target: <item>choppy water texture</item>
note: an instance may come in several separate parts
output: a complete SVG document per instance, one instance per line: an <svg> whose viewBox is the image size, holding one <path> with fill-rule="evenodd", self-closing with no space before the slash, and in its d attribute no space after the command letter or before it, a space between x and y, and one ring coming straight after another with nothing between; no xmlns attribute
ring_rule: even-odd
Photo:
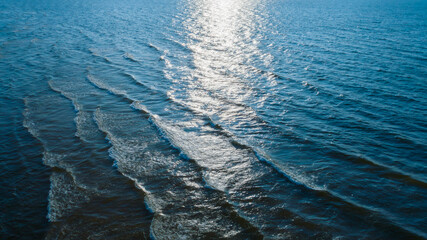
<svg viewBox="0 0 427 240"><path fill-rule="evenodd" d="M134 0L116 1L80 0L4 1L0 2L0 96L1 114L0 233L2 239L287 239L427 239L427 123L427 34L427 1L331 0L188 0L154 1Z"/></svg>

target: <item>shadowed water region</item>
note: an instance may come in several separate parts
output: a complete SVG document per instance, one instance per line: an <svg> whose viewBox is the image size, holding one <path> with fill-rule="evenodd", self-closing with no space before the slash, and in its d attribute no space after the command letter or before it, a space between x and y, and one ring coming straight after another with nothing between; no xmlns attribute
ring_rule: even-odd
<svg viewBox="0 0 427 240"><path fill-rule="evenodd" d="M164 1L126 0L122 1L78 0L4 1L0 2L0 158L0 239L427 239L427 233L427 90L427 2L414 0L345 0L176 0Z"/></svg>

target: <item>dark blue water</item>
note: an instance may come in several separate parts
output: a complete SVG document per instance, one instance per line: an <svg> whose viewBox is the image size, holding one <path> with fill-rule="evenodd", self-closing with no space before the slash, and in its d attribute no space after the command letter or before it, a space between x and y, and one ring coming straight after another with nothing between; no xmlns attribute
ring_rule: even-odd
<svg viewBox="0 0 427 240"><path fill-rule="evenodd" d="M0 158L0 235L2 239L335 239L427 239L427 1L333 0L228 0L115 1L81 0L7 1L0 1Z"/></svg>

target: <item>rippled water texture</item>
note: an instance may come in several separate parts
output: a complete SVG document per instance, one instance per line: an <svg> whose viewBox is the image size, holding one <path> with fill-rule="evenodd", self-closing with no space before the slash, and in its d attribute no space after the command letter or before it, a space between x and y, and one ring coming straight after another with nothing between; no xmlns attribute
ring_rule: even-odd
<svg viewBox="0 0 427 240"><path fill-rule="evenodd" d="M427 2L414 0L323 0L184 0L156 1L134 0L117 1L81 0L0 1L0 141L0 239L355 239L427 239L427 116Z"/></svg>

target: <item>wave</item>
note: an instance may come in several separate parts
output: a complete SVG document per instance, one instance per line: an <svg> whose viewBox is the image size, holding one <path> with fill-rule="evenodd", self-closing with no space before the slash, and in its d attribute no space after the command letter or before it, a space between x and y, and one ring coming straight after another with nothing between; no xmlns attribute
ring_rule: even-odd
<svg viewBox="0 0 427 240"><path fill-rule="evenodd" d="M369 158L360 156L354 155L343 150L340 151L332 149L325 153L329 156L336 158L340 160L345 160L371 166L373 170L377 172L381 172L380 174L389 179L396 180L405 183L409 183L423 188L427 188L427 183L423 181L412 175L402 171L394 167L383 164Z"/></svg>
<svg viewBox="0 0 427 240"><path fill-rule="evenodd" d="M155 45L151 43L148 43L147 46L152 49L156 50L158 52L162 52L160 48Z"/></svg>
<svg viewBox="0 0 427 240"><path fill-rule="evenodd" d="M49 192L49 196L48 215L49 221L54 222L59 221L59 219L72 212L85 202L88 201L89 194L83 192L87 192L88 187L78 182L76 179L72 165L63 160L70 156L66 154L60 154L47 150L50 148L49 141L44 140L43 134L41 134L44 130L35 116L38 113L33 113L31 109L34 108L30 105L37 103L32 102L29 98L25 98L25 105L24 120L23 124L36 139L42 143L44 149L43 158L43 163L53 169L57 169L57 171L53 171L50 179L51 183L51 188Z"/></svg>
<svg viewBox="0 0 427 240"><path fill-rule="evenodd" d="M136 63L139 63L140 61L136 59L133 55L127 52L123 54L123 56L124 58Z"/></svg>
<svg viewBox="0 0 427 240"><path fill-rule="evenodd" d="M199 136L194 135L195 133L184 131L181 127L175 126L156 114L150 111L150 109L141 102L133 98L126 92L112 87L102 83L96 82L97 86L111 93L121 96L135 108L148 115L150 119L160 132L173 146L190 159L193 159L204 171L206 176L204 178L207 184L211 187L222 192L227 193L229 188L238 187L230 185L229 178L234 176L229 173L221 173L216 169L224 167L229 164L254 164L254 161L267 163L268 167L274 169L287 179L308 190L317 192L325 198L334 203L336 207L343 206L352 206L354 211L363 212L368 215L373 212L384 222L400 228L400 226L393 224L395 217L389 218L390 214L378 209L359 204L327 189L306 181L310 180L291 172L281 169L274 163L262 157L256 150L249 146L228 138L224 139L218 135L209 134L209 142L213 142L221 149L217 149L211 143L205 142L203 134ZM240 158L239 162L234 162L233 157L229 154L233 153ZM226 162L224 157L230 156ZM213 163L209 158L216 159ZM224 156L217 155L226 153ZM179 120L176 124L180 125ZM242 158L246 160L241 162ZM208 158L205 156L212 156ZM247 163L243 162L250 161Z"/></svg>
<svg viewBox="0 0 427 240"><path fill-rule="evenodd" d="M61 234L81 238L84 233L85 237L98 236L110 236L115 230L111 227L119 221L122 226L121 230L133 227L132 232L140 234L144 234L146 222L151 221L149 212L138 204L142 202L140 194L135 194L137 190L129 187L124 178L111 171L111 161L99 142L82 143L75 135L76 130L64 122L72 122L72 117L68 117L57 108L72 102L63 94L73 98L75 104L81 110L85 108L72 93L62 89L61 95L36 96L25 99L26 106L24 114L25 118L24 125L43 145L44 150L43 157L43 163L53 169L50 179L51 185L48 200L48 220L53 223L47 234L46 239L53 239ZM132 234L125 232L119 232L117 236L131 236ZM51 82L51 86L57 90L55 83ZM69 109L70 116L75 113ZM76 227L85 232L76 231ZM103 205L99 206L100 201Z"/></svg>
<svg viewBox="0 0 427 240"><path fill-rule="evenodd" d="M89 53L90 53L94 56L100 58L104 61L109 64L113 63L110 58L109 58L106 56L100 54L97 49L89 48L88 51L89 49Z"/></svg>
<svg viewBox="0 0 427 240"><path fill-rule="evenodd" d="M396 219L399 219L383 209L376 208L359 203L328 189L326 186L319 186L313 182L310 178L305 177L301 174L297 174L296 172L280 167L267 157L265 153L261 154L260 150L256 150L248 144L244 144L234 139L229 139L230 143L234 148L248 151L254 154L258 160L262 162L290 181L306 189L320 193L330 201L338 204L338 206L342 205L353 208L355 212L365 212L366 215L374 214L384 221L409 233L417 234L417 231L401 224L393 224L400 221ZM185 132L166 124L160 117L149 112L147 108L138 102L134 102L132 106L145 112L150 114L150 118L158 128L161 133L180 151L190 158L195 160L205 171L212 171L212 164L200 158L201 153L199 153L193 148L199 148L204 149L207 147L195 147L198 145L192 140L198 137L191 136L183 137L189 134ZM227 192L225 185L221 186L219 179L212 180L206 179L208 185L223 192ZM218 140L214 139L211 136L210 140L218 144ZM225 134L226 136L230 136L230 134ZM223 147L223 150L228 149ZM210 151L214 152L215 150Z"/></svg>
<svg viewBox="0 0 427 240"><path fill-rule="evenodd" d="M75 184L74 180L65 173L53 172L50 178L51 186L49 193L48 210L48 217L50 222L56 222L68 215L72 214L76 210L82 207L82 205L90 201L92 194L85 189L79 187Z"/></svg>
<svg viewBox="0 0 427 240"><path fill-rule="evenodd" d="M77 96L71 92L65 90L60 87L62 86L57 86L53 80L49 80L48 83L51 89L54 91L59 93L71 101L77 114L74 120L76 124L77 130L75 135L84 141L89 141L93 135L96 130L93 126L92 121L92 114L83 110L83 106L77 101Z"/></svg>
<svg viewBox="0 0 427 240"><path fill-rule="evenodd" d="M216 209L220 209L218 205L226 208L228 213L233 212L229 205L227 208L222 197L218 198L216 193L212 196L204 196L208 193L201 180L200 171L185 173L193 176L189 179L185 180L179 177L174 176L173 172L169 172L173 166L171 163L183 161L178 159L174 159L165 153L159 152L153 147L148 146L152 144L161 144L153 137L142 137L141 134L146 135L151 133L145 126L145 132L132 136L122 136L116 131L121 131L119 126L127 123L115 124L111 124L115 121L131 121L135 124L144 124L133 122L139 119L138 115L122 117L112 116L98 109L95 114L97 122L101 130L105 132L107 137L111 144L110 154L117 162L118 169L126 176L136 183L134 184L147 194L146 204L150 210L154 212L154 217L151 228L151 233L155 236L159 234L170 236L174 236L179 233L182 237L182 234L195 237L213 233L212 229L220 229L224 226L217 225L218 218ZM231 234L229 237L243 233L242 230L230 229L228 233L223 230L218 231L217 234ZM205 225L205 219L200 219L199 214L200 207L202 206L205 217L211 219L210 226ZM181 166L181 171L187 171L194 168L187 165L192 164L185 160L185 161L176 166ZM190 222L194 222L198 226L198 230L193 232L187 225ZM178 231L175 226L177 222L183 227ZM223 220L228 221L225 212L221 214ZM186 209L186 216L181 215L182 207ZM210 204L203 201L207 198L211 198ZM182 201L191 201L184 205L178 203ZM256 234L254 228L249 231L252 235ZM177 204L168 204L172 199ZM193 208L186 208L187 204L191 204ZM139 161L138 158L145 158L144 162ZM171 183L174 187L172 190L168 187ZM146 168L151 168L150 172L145 171ZM189 194L194 197L183 196ZM242 227L246 229L249 225ZM161 170L163 173L156 172ZM169 214L172 210L173 214Z"/></svg>
<svg viewBox="0 0 427 240"><path fill-rule="evenodd" d="M230 106L243 107L246 116L249 111L250 113L250 120L256 120L256 123L250 125L262 125L265 127L270 128L271 126L271 131L277 132L278 131L284 134L280 126L274 126L274 124L264 120L254 109L247 105L243 103L237 103L233 101L213 93L206 94L216 100L211 101L209 102L213 102L218 100L226 104L221 104L221 113L223 114L225 111L222 106ZM386 164L379 163L372 160L365 161L360 161L360 163L371 165L375 165L375 167L384 169L391 174L384 175L388 177L392 177L391 179L400 181L406 179L412 182L416 182L418 186L425 186L426 183L416 177L402 171L391 166L387 166ZM363 130L377 131L381 131L394 136L401 136L397 133L394 133L393 131L379 127L370 126L366 121L359 118L354 117L356 121L364 123ZM303 81L302 85L318 93L320 92L317 87L310 83ZM285 79L285 78L281 76L268 71L266 70L253 68L263 74L273 75L278 78ZM187 106L194 109L194 106L189 106L190 104L186 103L183 101L173 98L174 101L182 105ZM307 143L308 140L299 136L293 136L293 139ZM211 121L212 122L211 126L216 126L220 128L224 131L225 130L220 123ZM202 114L210 116L212 112L206 111L201 111ZM318 145L320 142L313 139L310 141L315 141ZM197 92L200 94L200 90L198 88ZM301 107L305 107L308 105L301 105ZM396 179L391 176L398 176ZM287 133L286 138L290 137ZM341 113L343 115L347 115L349 114ZM420 147L423 145L416 145ZM298 82L295 79L294 82ZM407 137L403 139L408 139ZM233 128L233 125L230 126Z"/></svg>
<svg viewBox="0 0 427 240"><path fill-rule="evenodd" d="M91 83L96 87L103 90L106 90L115 95L125 96L128 100L127 93L126 91L114 88L108 85L107 84L91 75L87 75L87 78L89 81Z"/></svg>
<svg viewBox="0 0 427 240"><path fill-rule="evenodd" d="M149 119L151 119L151 120L158 129L162 135L166 137L169 141L170 142L176 142L173 140L171 141L170 133L168 133L168 127L164 125L160 122L158 120L159 116L150 112L150 110L139 102L134 99L131 99L130 96L120 91L114 90L113 90L107 86L109 85L101 84L97 84L100 86L111 93L120 93L119 97L120 96L128 99L125 100L130 102L133 101L132 106L140 110L144 113L149 115ZM210 179L205 177L204 179L208 186L212 187L215 189L222 190L220 191L224 192L224 188L223 188L217 184L213 184ZM176 148L180 150L181 155L190 156L185 158L189 159L193 159L193 157L189 155L188 151L182 150L181 151L182 147L178 147ZM203 169L208 169L210 168L206 165L200 165L200 161L194 161ZM175 143L177 146L178 144Z"/></svg>
<svg viewBox="0 0 427 240"><path fill-rule="evenodd" d="M157 127L159 132L177 149L188 157L187 158L194 160L209 177L209 172L215 171L215 165L218 165L218 158L212 156L215 161L214 165L210 162L200 158L200 153L197 153L196 147L203 149L206 147L201 147L194 143L197 138L193 136L186 136L186 133L178 128L175 128L167 124L157 115L150 113L147 108L138 102L136 102L131 106L150 114L150 118ZM271 162L262 157L251 147L234 140L229 140L231 145L238 149L251 152L262 162L266 163L266 166L273 168L285 178L305 188L318 191L328 191L325 189L319 189L306 181L301 181L302 177L296 178L290 177L288 174L280 170ZM218 177L210 178L203 178L209 187L222 192L227 193L230 186L225 186L228 184ZM217 139L212 139L215 144L218 144ZM223 176L227 181L230 177ZM309 222L306 220L302 220L302 222ZM292 214L295 218L295 214L293 211ZM223 150L227 151L227 146ZM304 219L303 217L299 217L297 218ZM217 152L221 154L221 150ZM209 151L212 153L215 151Z"/></svg>

